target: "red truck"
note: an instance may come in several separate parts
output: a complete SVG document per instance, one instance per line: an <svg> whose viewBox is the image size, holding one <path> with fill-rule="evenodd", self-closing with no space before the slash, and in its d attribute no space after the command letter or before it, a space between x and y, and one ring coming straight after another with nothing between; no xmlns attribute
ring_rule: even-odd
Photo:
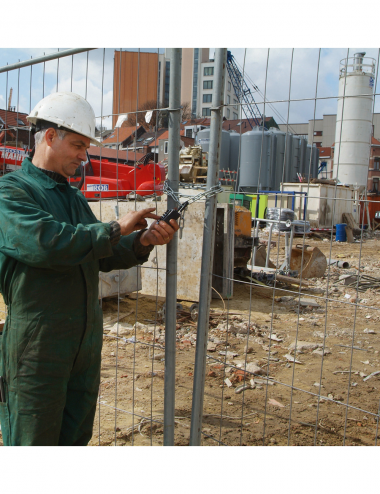
<svg viewBox="0 0 380 494"><path fill-rule="evenodd" d="M77 171L77 175L68 180L72 185L80 188L86 198L90 200L94 200L116 198L124 198L133 191L140 196L146 196L154 194L159 196L163 194L163 186L165 179L165 169L163 165L151 162L152 155L148 154L132 166L121 163L116 163L106 160L90 159L82 166ZM4 146L0 148L0 169L5 173L18 169L28 152L22 148L18 148L11 146Z"/></svg>

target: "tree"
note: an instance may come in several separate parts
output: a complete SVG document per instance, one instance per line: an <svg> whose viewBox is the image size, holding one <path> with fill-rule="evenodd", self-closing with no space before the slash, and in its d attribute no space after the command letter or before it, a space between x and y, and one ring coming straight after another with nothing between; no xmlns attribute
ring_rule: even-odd
<svg viewBox="0 0 380 494"><path fill-rule="evenodd" d="M157 105L157 101L153 100L150 100L138 106L138 113L129 112L128 119L123 124L123 126L131 127L129 126L135 127L137 123L142 126L147 130L153 128L157 125L160 127L164 126L160 122L162 119L162 112L156 110L162 108L162 105ZM152 111L153 109L153 113L149 123L147 123L145 119L147 111Z"/></svg>
<svg viewBox="0 0 380 494"><path fill-rule="evenodd" d="M191 106L190 102L185 102L181 104L182 108L182 121L184 121L191 120L192 116Z"/></svg>

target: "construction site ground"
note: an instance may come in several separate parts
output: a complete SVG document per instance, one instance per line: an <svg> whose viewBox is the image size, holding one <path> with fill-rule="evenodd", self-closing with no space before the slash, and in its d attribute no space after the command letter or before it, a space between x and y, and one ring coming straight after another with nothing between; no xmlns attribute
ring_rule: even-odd
<svg viewBox="0 0 380 494"><path fill-rule="evenodd" d="M306 241L309 246L318 246L326 257L348 261L350 269L330 267L323 278L307 280L308 288L293 286L283 285L274 292L272 288L250 285L241 279L234 282L234 294L230 301L212 298L204 402L202 445L219 445L373 445L377 443L380 390L380 374L370 375L380 369L379 291L368 289L356 298L356 289L345 287L339 279L339 275L356 272L360 265L361 272L380 278L380 236L370 235L361 243L332 243L331 253L329 239L310 237ZM104 338L100 395L91 445L163 445L165 327L162 319L155 323L164 300L132 294L121 299L113 298L103 300L104 322ZM180 302L184 308L178 314L176 354L175 445L189 445L196 338L196 323L189 316L190 302ZM285 242L281 237L280 245L272 250L271 258L275 263L277 252L283 260ZM311 299L310 305L300 306L299 298ZM290 347L298 339L296 354ZM119 312L118 335L114 332ZM256 369L254 375L243 368ZM326 287L329 280L328 298L326 302Z"/></svg>

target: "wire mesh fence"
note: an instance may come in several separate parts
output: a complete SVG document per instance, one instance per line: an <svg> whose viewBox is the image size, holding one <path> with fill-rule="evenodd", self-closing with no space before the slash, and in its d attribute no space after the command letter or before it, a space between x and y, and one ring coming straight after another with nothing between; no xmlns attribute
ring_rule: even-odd
<svg viewBox="0 0 380 494"><path fill-rule="evenodd" d="M289 171L294 165L289 149L291 141L285 136L281 167L276 172L266 164L265 118L272 117L284 136L292 134L313 144L326 108L337 107L338 84L327 87L329 59L324 50L312 50L307 56L313 60L312 70L304 71L305 55L302 51L241 50L237 86L245 81L254 89L255 111L263 117L258 127L258 160L251 164L257 174L256 188L243 180L248 171L244 159L245 111L250 103L235 100L226 68L218 70L218 57L226 57L226 50L216 50L211 110L203 120L185 116L180 90L188 83L180 73L181 49L164 58L162 49L154 50L155 62L147 68L142 50L134 50L132 59L124 58L126 50L96 49L65 53L0 70L0 92L8 97L13 87L14 109L9 98L7 111L2 113L3 131L0 163L4 174L15 170L34 142L24 118L41 98L54 91L72 91L85 96L95 109L99 135L107 147L89 150L89 161L71 183L80 187L97 219L107 223L131 211L153 206L158 215L222 183L217 196L200 198L186 208L178 236L170 247L156 246L142 267L99 275L99 301L104 315L101 381L91 445L377 445L379 418L379 344L378 337L380 272L377 207L377 193L354 184L344 186L332 181L332 159L324 180L315 168L312 147L296 183ZM209 175L198 181L183 181L179 174L179 148L198 144L185 140L186 126L210 127L208 155L196 164L201 171L207 158ZM237 168L223 167L223 115L237 113ZM373 172L376 172L376 106L379 53L376 49L372 107ZM148 97L144 87L153 79L154 104L144 107ZM264 182L278 171L279 191ZM256 56L258 72L252 75L246 67ZM298 117L310 122L303 132L294 123ZM347 239L339 239L340 225L348 222ZM341 148L335 144L335 167L339 170ZM280 57L284 66L279 84L276 70ZM344 118L344 103L353 96L343 93L341 111ZM345 50L342 58L348 61L353 50ZM339 66L330 69L338 81ZM242 226L248 213L248 235ZM170 70L170 85L162 74ZM280 87L273 97L273 83ZM165 178L172 189L163 188ZM222 93L220 105L216 85ZM211 265L204 264L209 253Z"/></svg>

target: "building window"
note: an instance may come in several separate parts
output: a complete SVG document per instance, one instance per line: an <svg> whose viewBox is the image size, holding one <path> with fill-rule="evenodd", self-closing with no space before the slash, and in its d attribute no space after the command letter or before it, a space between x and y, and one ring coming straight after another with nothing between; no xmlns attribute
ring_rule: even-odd
<svg viewBox="0 0 380 494"><path fill-rule="evenodd" d="M231 83L229 80L227 84L228 91L231 91Z"/></svg>
<svg viewBox="0 0 380 494"><path fill-rule="evenodd" d="M230 102L230 97L231 96L227 95L227 103L229 106Z"/></svg>
<svg viewBox="0 0 380 494"><path fill-rule="evenodd" d="M211 116L211 109L209 108L202 108L202 116Z"/></svg>
<svg viewBox="0 0 380 494"><path fill-rule="evenodd" d="M374 161L373 169L375 170L379 170L380 168L380 158L375 158Z"/></svg>
<svg viewBox="0 0 380 494"><path fill-rule="evenodd" d="M234 105L234 108L237 109L237 106L238 102L235 98L233 101Z"/></svg>
<svg viewBox="0 0 380 494"><path fill-rule="evenodd" d="M322 136L323 134L323 132L321 131L314 131L314 136Z"/></svg>
<svg viewBox="0 0 380 494"><path fill-rule="evenodd" d="M203 81L203 89L213 89L213 81L211 80L207 81Z"/></svg>
<svg viewBox="0 0 380 494"><path fill-rule="evenodd" d="M199 48L194 48L194 54L193 75L193 80L192 101L192 117L194 118L196 117L197 109L198 83L198 74L199 52Z"/></svg>
<svg viewBox="0 0 380 494"><path fill-rule="evenodd" d="M168 141L165 141L164 144L164 154L168 154Z"/></svg>
<svg viewBox="0 0 380 494"><path fill-rule="evenodd" d="M238 119L238 114L234 113L233 114L233 119L236 120Z"/></svg>
<svg viewBox="0 0 380 494"><path fill-rule="evenodd" d="M213 76L214 74L214 67L205 67L204 70L204 76Z"/></svg>
<svg viewBox="0 0 380 494"><path fill-rule="evenodd" d="M230 116L230 110L231 109L227 108L227 117L229 120Z"/></svg>
<svg viewBox="0 0 380 494"><path fill-rule="evenodd" d="M378 178L373 178L373 191L378 192L379 190L379 178L377 177Z"/></svg>
<svg viewBox="0 0 380 494"><path fill-rule="evenodd" d="M192 129L186 129L185 133L186 137L188 137L192 138Z"/></svg>
<svg viewBox="0 0 380 494"><path fill-rule="evenodd" d="M164 102L165 106L169 106L169 99L170 79L170 61L166 61L165 70L165 87Z"/></svg>
<svg viewBox="0 0 380 494"><path fill-rule="evenodd" d="M203 103L211 103L212 101L212 94L203 94Z"/></svg>

